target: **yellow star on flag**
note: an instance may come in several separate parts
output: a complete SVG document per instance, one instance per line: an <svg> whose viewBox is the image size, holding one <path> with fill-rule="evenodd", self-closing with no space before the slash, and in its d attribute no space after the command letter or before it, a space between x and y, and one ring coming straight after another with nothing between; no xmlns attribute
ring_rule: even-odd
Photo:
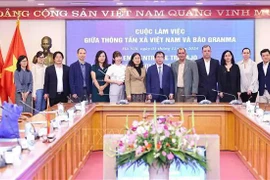
<svg viewBox="0 0 270 180"><path fill-rule="evenodd" d="M17 58L16 58L14 54L13 55L12 65L5 68L4 70L11 72L13 72L14 73L16 69Z"/></svg>

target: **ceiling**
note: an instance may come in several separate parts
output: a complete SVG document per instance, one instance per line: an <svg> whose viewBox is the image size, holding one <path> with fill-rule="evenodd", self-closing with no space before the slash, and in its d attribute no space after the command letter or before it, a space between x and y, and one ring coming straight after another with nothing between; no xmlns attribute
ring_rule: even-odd
<svg viewBox="0 0 270 180"><path fill-rule="evenodd" d="M31 7L50 6L54 6L52 7L59 6L221 6L257 6L261 6L270 5L270 0L255 0L251 1L247 0L246 1L242 0L218 0L220 1L214 0L183 0L179 1L175 0L0 0L0 7Z"/></svg>

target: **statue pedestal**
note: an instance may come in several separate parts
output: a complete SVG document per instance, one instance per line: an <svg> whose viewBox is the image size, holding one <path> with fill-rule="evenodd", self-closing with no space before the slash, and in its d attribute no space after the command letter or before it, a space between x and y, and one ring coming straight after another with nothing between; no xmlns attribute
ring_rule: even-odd
<svg viewBox="0 0 270 180"><path fill-rule="evenodd" d="M149 167L149 180L155 180L160 179L165 180L169 180L169 176L170 166L160 167L157 166L159 165L155 162L150 166Z"/></svg>

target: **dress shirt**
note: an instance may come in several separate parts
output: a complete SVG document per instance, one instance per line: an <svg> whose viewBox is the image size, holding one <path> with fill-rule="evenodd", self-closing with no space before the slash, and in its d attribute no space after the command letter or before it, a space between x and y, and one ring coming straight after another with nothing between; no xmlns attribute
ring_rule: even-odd
<svg viewBox="0 0 270 180"><path fill-rule="evenodd" d="M80 65L83 77L83 87L86 87L86 83L85 76L86 76L85 71L85 62L80 60L79 61Z"/></svg>
<svg viewBox="0 0 270 180"><path fill-rule="evenodd" d="M206 70L207 75L209 75L210 69L210 62L211 60L208 61L204 60L204 62Z"/></svg>
<svg viewBox="0 0 270 180"><path fill-rule="evenodd" d="M62 64L61 67L55 65L55 67L57 78L57 91L58 93L63 92L63 68Z"/></svg>
<svg viewBox="0 0 270 180"><path fill-rule="evenodd" d="M33 92L35 95L36 90L43 89L44 85L44 82L45 70L47 66L45 65L38 64L34 64L32 67L33 81Z"/></svg>
<svg viewBox="0 0 270 180"><path fill-rule="evenodd" d="M160 84L160 88L161 90L163 86L162 83L163 79L162 81L163 73L163 64L160 65L156 64L159 77Z"/></svg>
<svg viewBox="0 0 270 180"><path fill-rule="evenodd" d="M258 90L258 73L257 64L253 61L250 58L245 65L243 60L238 63L238 64L240 71L240 82L241 92L248 92L249 90L253 93L256 93Z"/></svg>
<svg viewBox="0 0 270 180"><path fill-rule="evenodd" d="M163 64L159 65L157 64L156 63L158 74L161 69L161 71L162 75L163 73ZM160 65L161 67L159 70Z"/></svg>
<svg viewBox="0 0 270 180"><path fill-rule="evenodd" d="M263 61L263 68L265 77L267 75L267 71L269 63L270 62L264 63ZM267 88L266 85L265 83L265 88Z"/></svg>
<svg viewBox="0 0 270 180"><path fill-rule="evenodd" d="M183 80L184 72L185 62L181 62L183 63L179 63L178 72L177 87L184 87L184 78Z"/></svg>
<svg viewBox="0 0 270 180"><path fill-rule="evenodd" d="M263 68L265 76L267 75L267 71L269 63L270 62L264 63L263 61Z"/></svg>
<svg viewBox="0 0 270 180"><path fill-rule="evenodd" d="M125 76L126 66L125 66L121 64L119 65L114 64L110 66L107 71L106 74L107 75L109 76L111 80L114 80L124 82L125 78Z"/></svg>

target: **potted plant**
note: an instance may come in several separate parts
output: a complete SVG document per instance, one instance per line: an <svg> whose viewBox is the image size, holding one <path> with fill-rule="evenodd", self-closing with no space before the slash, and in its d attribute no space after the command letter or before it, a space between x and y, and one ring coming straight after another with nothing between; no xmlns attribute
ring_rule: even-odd
<svg viewBox="0 0 270 180"><path fill-rule="evenodd" d="M145 164L149 166L149 179L169 179L169 169L171 164L175 162L178 169L183 164L190 166L195 169L199 167L203 168L206 172L207 168L207 163L206 158L201 154L201 149L197 147L197 142L200 136L195 133L194 124L194 113L192 113L192 121L193 127L190 129L186 129L183 125L184 120L183 116L183 112L181 109L181 121L177 121L177 122L170 120L170 116L157 116L155 102L154 105L154 116L152 120L133 121L131 128L126 125L126 133L118 142L117 149L118 147L117 156L117 167L137 165L139 166Z"/></svg>

